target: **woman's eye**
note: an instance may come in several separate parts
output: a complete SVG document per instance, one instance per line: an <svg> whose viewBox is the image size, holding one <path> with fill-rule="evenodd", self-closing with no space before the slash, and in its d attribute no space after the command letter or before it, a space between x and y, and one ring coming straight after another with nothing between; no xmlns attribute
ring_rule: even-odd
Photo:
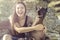
<svg viewBox="0 0 60 40"><path fill-rule="evenodd" d="M19 9L19 8L20 7L16 8Z"/></svg>

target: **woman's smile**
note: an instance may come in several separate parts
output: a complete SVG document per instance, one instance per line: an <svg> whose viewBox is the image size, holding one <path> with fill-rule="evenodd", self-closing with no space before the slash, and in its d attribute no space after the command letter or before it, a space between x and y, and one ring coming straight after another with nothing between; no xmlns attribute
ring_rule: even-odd
<svg viewBox="0 0 60 40"><path fill-rule="evenodd" d="M25 14L25 10L26 12L24 5L20 4L17 4L16 7L16 14L20 17L24 16Z"/></svg>

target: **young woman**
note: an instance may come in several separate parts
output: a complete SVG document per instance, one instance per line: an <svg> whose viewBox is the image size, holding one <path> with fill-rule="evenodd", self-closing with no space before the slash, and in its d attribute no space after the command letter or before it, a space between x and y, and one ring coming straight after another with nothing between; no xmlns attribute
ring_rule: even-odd
<svg viewBox="0 0 60 40"><path fill-rule="evenodd" d="M29 36L29 32L36 30L43 30L44 28L45 27L41 24L36 25L32 27L33 26L31 26L33 22L32 19L31 17L30 19L30 17L26 15L26 7L24 3L20 2L18 2L15 7L15 11L13 15L12 14L9 20L10 20L11 27L10 34L6 34L3 36L3 40L18 40L18 39L25 40L30 40L26 38L29 38L30 34ZM8 38L9 39L7 39L7 38Z"/></svg>

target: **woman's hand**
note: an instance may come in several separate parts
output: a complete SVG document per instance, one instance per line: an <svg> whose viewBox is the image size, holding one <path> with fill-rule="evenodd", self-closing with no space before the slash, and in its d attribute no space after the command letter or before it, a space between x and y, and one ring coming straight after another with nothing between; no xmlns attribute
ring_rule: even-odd
<svg viewBox="0 0 60 40"><path fill-rule="evenodd" d="M46 28L42 25L44 24L39 24L35 26L35 30L44 30Z"/></svg>

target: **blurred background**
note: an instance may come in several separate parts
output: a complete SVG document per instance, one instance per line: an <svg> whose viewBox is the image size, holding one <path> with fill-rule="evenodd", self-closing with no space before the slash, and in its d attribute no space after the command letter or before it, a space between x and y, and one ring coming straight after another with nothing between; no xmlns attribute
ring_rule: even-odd
<svg viewBox="0 0 60 40"><path fill-rule="evenodd" d="M51 40L60 40L60 0L0 0L0 40L3 36L3 35L7 33L8 31L9 22L8 24L8 18L12 13L13 15L13 10L16 3L17 2L21 1L25 3L27 8L27 15L31 17L35 18L35 17L37 14L36 10L36 6L41 7L47 8L48 9L45 17L43 22L44 24L47 28L46 36L47 34L49 36Z"/></svg>

